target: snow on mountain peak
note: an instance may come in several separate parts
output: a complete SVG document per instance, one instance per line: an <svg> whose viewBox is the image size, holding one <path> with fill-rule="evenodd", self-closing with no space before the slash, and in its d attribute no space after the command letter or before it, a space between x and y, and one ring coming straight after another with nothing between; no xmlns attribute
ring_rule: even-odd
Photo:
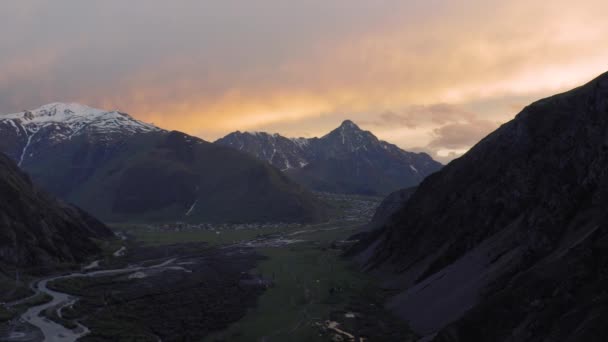
<svg viewBox="0 0 608 342"><path fill-rule="evenodd" d="M107 112L103 110L94 108L84 105L76 103L66 103L57 102L53 103L47 104L40 107L30 111L36 113L48 113L49 115L53 113L62 113L66 115L70 115L70 114L83 116L99 114L100 113Z"/></svg>
<svg viewBox="0 0 608 342"><path fill-rule="evenodd" d="M309 146L310 144L310 143L309 139L300 137L301 138L291 138L290 140L294 142L300 149L303 149Z"/></svg>
<svg viewBox="0 0 608 342"><path fill-rule="evenodd" d="M130 133L141 133L160 130L158 127L135 119L127 114L116 111L108 111L91 107L76 103L63 103L57 102L44 105L36 109L10 114L0 115L0 121L9 120L14 124L23 126L26 131L35 132L41 128L54 124L59 124L71 131L72 135L79 133L85 129L99 133L111 133L115 132Z"/></svg>

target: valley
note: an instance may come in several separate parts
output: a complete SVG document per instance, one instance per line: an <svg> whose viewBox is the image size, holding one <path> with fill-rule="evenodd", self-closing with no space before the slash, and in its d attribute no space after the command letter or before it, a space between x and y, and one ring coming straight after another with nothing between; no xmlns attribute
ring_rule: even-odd
<svg viewBox="0 0 608 342"><path fill-rule="evenodd" d="M0 169L0 342L606 342L608 334L608 195L608 24L603 16L608 1L231 1L10 1L0 1Z"/></svg>
<svg viewBox="0 0 608 342"><path fill-rule="evenodd" d="M369 220L380 200L374 197L316 194L341 209L332 220L321 224L299 225L295 224L189 226L182 224L171 230L171 225L114 225L113 229L123 238L104 244L102 258L93 260L82 266L81 271L53 276L33 282L37 295L45 294L53 299L33 306L0 328L4 334L0 341L39 341L44 335L48 341L126 341L183 341L283 341L288 338L297 341L328 341L338 337L348 342L354 336L385 336L390 340L391 335L407 336L399 322L382 309L383 293L368 276L357 271L348 259L342 257L343 248L351 243L345 241Z"/></svg>

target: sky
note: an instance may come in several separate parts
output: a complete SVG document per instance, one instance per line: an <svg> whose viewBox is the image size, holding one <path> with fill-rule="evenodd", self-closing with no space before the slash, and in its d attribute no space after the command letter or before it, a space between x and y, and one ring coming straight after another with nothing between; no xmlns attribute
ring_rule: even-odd
<svg viewBox="0 0 608 342"><path fill-rule="evenodd" d="M576 87L608 70L608 1L524 0L246 0L128 0L83 1L79 0L5 0L0 3L0 113L9 113L36 108L49 102L76 102L109 110L117 109L164 128L179 130L212 141L234 130L277 132L290 137L322 136L348 118L381 138L408 150L426 152L444 163L460 155L501 124L513 118L526 105L538 99Z"/></svg>

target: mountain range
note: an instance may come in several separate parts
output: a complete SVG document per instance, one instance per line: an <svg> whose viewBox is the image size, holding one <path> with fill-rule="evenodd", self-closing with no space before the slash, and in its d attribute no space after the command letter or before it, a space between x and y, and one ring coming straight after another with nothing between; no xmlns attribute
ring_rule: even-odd
<svg viewBox="0 0 608 342"><path fill-rule="evenodd" d="M608 334L608 296L605 291L608 280L608 80L608 73L577 89L538 101L528 106L512 120L482 140L468 152L422 182L410 197L404 195L401 207L356 247L357 257L370 271L383 277L386 286L400 291L387 305L428 341L452 342L467 341L603 341Z"/></svg>
<svg viewBox="0 0 608 342"><path fill-rule="evenodd" d="M579 88L534 103L444 168L425 154L407 152L380 140L349 120L322 138L290 139L275 134L235 132L213 144L180 132L164 130L117 111L105 111L75 104L54 103L34 110L0 116L0 149L8 155L0 153L0 265L33 268L50 264L81 262L99 249L92 239L112 237L111 231L86 210L106 221L313 222L326 220L331 209L302 185L321 191L379 195L388 193L369 225L356 237L361 240L348 252L369 272L381 278L386 289L395 294L386 305L426 341L445 342L491 341L603 341L608 332L608 293L608 83L608 73ZM65 200L57 200L38 185Z"/></svg>
<svg viewBox="0 0 608 342"><path fill-rule="evenodd" d="M97 246L90 238L105 238L113 236L112 232L103 224L85 212L78 208L56 200L33 185L28 176L21 171L14 162L0 152L0 266L4 265L24 267L37 267L59 262L81 262L89 255L100 252Z"/></svg>
<svg viewBox="0 0 608 342"><path fill-rule="evenodd" d="M29 174L34 182L55 195L88 211L106 222L138 221L246 222L313 222L327 219L328 206L316 198L308 191L271 166L232 149L209 143L183 133L165 130L135 119L127 114L116 111L106 111L77 104L53 103L34 110L0 116L0 151L4 152Z"/></svg>
<svg viewBox="0 0 608 342"><path fill-rule="evenodd" d="M321 138L287 138L280 135L260 132L233 132L215 142L215 144L227 146L247 153L271 164L283 171L292 179L316 191L370 195L385 195L399 189L414 186L421 182L424 178L440 169L442 165L431 158L428 154L407 152L392 144L380 140L370 132L362 130L350 120L346 120L337 128Z"/></svg>

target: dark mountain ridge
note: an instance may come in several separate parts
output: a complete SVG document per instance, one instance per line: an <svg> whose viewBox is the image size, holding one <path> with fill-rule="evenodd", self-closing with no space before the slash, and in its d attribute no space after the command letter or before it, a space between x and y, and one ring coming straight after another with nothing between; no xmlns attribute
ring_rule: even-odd
<svg viewBox="0 0 608 342"><path fill-rule="evenodd" d="M326 219L327 209L313 195L287 179L281 172L266 164L231 149L217 146L179 132L147 134L125 141L121 153L98 170L95 175L69 196L105 219L123 221L133 217L150 221L164 221L167 217L186 222L314 222Z"/></svg>
<svg viewBox="0 0 608 342"><path fill-rule="evenodd" d="M399 189L416 185L428 175L440 169L441 165L425 153L414 153L405 151L392 144L380 140L370 132L362 130L350 120L346 120L337 128L321 138L305 138L289 139L277 134L238 132L231 133L215 143L246 152L279 168L293 179L309 188L319 191L341 193L349 193L370 195L387 194Z"/></svg>
<svg viewBox="0 0 608 342"><path fill-rule="evenodd" d="M135 221L140 222L295 222L313 222L326 220L328 211L327 206L306 190L286 177L276 169L245 154L178 132L170 132L134 119L126 114L115 111L108 112L76 104L55 103L30 111L0 116L0 147L30 174L34 182L61 198L76 204L107 222Z"/></svg>
<svg viewBox="0 0 608 342"><path fill-rule="evenodd" d="M78 208L56 200L34 186L27 175L20 170L15 163L6 156L0 152L0 264L24 267L42 266L57 262L81 262L89 255L100 252L99 248L92 242L91 238L106 238L114 235L105 225Z"/></svg>
<svg viewBox="0 0 608 342"><path fill-rule="evenodd" d="M603 290L608 281L608 215L605 209L608 205L608 73L579 88L539 101L527 107L513 119L485 138L467 153L423 181L408 201L361 247L366 249L357 256L371 269L390 278L388 285L404 290L390 301L389 306L422 335L438 333L434 341L601 341L608 331L606 327L608 298Z"/></svg>

